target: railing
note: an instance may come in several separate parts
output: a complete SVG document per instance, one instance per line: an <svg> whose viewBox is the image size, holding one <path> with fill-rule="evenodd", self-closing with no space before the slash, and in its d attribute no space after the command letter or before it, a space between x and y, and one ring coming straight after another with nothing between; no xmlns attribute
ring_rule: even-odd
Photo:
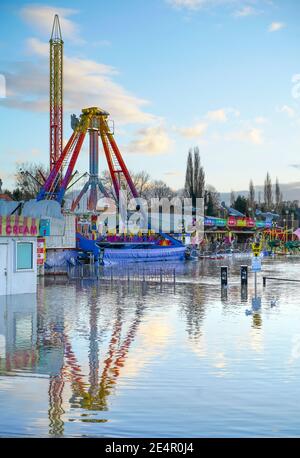
<svg viewBox="0 0 300 458"><path fill-rule="evenodd" d="M263 286L266 287L267 280L283 282L291 282L300 283L300 280L294 279L289 279L277 277L270 277L264 276L263 279Z"/></svg>
<svg viewBox="0 0 300 458"><path fill-rule="evenodd" d="M176 283L176 268L155 268L151 267L143 268L123 266L99 266L83 264L78 266L72 266L68 267L67 273L69 280L76 280L80 279L85 280L116 282L114 281L123 282L131 282L164 283Z"/></svg>

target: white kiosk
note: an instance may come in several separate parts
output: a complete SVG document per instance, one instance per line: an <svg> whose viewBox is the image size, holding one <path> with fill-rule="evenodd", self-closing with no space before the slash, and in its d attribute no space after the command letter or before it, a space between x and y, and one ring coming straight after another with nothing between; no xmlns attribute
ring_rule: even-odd
<svg viewBox="0 0 300 458"><path fill-rule="evenodd" d="M35 293L37 289L37 238L39 230L39 220L32 218L14 215L10 216L0 216L0 296L16 294Z"/></svg>

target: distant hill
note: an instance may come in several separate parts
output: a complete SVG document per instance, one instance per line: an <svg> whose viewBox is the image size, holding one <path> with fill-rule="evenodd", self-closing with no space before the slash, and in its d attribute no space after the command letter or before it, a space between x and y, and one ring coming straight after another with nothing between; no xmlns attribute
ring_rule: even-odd
<svg viewBox="0 0 300 458"><path fill-rule="evenodd" d="M297 200L300 201L300 182L294 182L292 183L280 184L280 188L283 195L283 201L293 201ZM264 186L255 186L255 192L256 194L255 199L258 201L259 192L261 195L261 203L264 199ZM230 192L221 192L220 195L221 201L225 201L226 205L230 203ZM240 191L234 191L236 196L240 194L243 196L248 197L248 190L242 190ZM275 196L275 185L273 191Z"/></svg>

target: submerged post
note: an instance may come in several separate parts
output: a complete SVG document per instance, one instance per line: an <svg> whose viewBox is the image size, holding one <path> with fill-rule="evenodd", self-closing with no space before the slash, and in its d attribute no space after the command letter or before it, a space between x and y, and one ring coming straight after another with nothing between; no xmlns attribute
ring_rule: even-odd
<svg viewBox="0 0 300 458"><path fill-rule="evenodd" d="M222 266L221 269L221 284L222 288L226 288L228 285L228 267L226 266Z"/></svg>
<svg viewBox="0 0 300 458"><path fill-rule="evenodd" d="M241 273L240 271L241 279L241 286L247 286L248 284L248 266L246 265L242 266L241 267Z"/></svg>

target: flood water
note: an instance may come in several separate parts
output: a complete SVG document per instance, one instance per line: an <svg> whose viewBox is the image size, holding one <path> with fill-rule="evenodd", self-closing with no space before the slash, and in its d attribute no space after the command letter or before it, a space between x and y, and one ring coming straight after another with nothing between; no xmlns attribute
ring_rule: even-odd
<svg viewBox="0 0 300 458"><path fill-rule="evenodd" d="M68 281L64 278L41 280L37 297L30 295L0 299L0 436L82 437L292 437L300 435L300 283L268 282L266 288L262 287L262 276L258 273L258 294L261 298L261 309L252 311L253 274L250 274L248 291L241 291L239 276L240 264L250 264L249 258L232 260L189 262L175 265L176 282L145 282L121 279L114 272L114 279ZM275 277L299 279L299 258L264 259L264 274ZM229 289L221 294L219 274L221 265L229 265Z"/></svg>

